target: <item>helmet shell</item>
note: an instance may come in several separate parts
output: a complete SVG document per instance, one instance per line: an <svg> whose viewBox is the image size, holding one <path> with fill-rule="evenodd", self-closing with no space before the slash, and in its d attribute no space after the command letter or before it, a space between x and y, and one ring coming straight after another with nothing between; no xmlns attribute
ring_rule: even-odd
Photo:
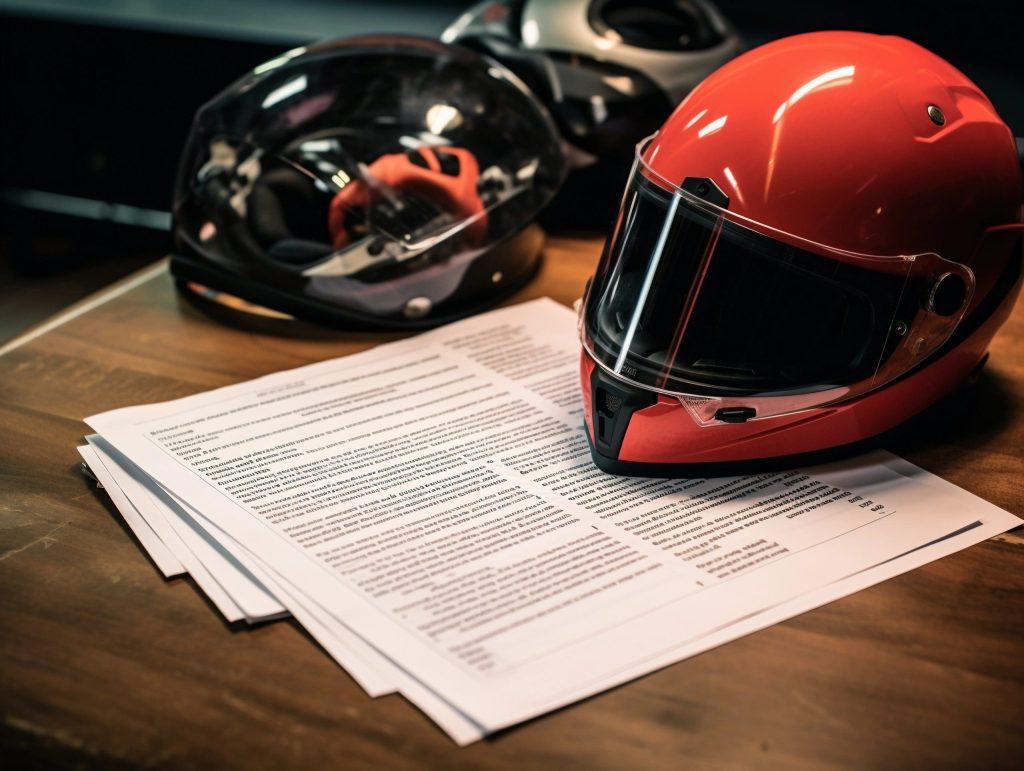
<svg viewBox="0 0 1024 771"><path fill-rule="evenodd" d="M729 62L700 84L675 110L646 150L645 159L660 176L677 185L686 177L712 178L729 197L729 210L770 227L833 248L881 256L932 253L970 267L976 272L979 290L988 284L987 266L974 258L988 228L1018 221L1022 188L1013 135L982 91L955 67L918 45L902 38L853 32L819 32L790 37L761 46Z"/></svg>
<svg viewBox="0 0 1024 771"><path fill-rule="evenodd" d="M532 221L560 187L567 167L562 139L545 108L515 74L476 52L421 37L378 35L323 42L289 51L259 66L204 105L197 114L181 162L173 210L176 247L171 270L179 281L226 293L275 310L329 324L408 329L434 326L482 309L527 281L538 266L542 236Z"/></svg>
<svg viewBox="0 0 1024 771"><path fill-rule="evenodd" d="M949 63L909 41L900 38L848 32L820 32L778 40L736 58L711 75L686 98L642 150L642 165L659 185L677 189L709 178L727 196L727 214L799 240L826 257L842 252L868 257L882 273L916 255L915 262L936 254L976 277L971 303L945 343L898 376L852 398L780 413L702 425L681 398L614 379L585 349L580 359L584 409L595 462L604 470L635 475L681 475L715 473L704 464L726 464L722 473L736 473L772 458L814 463L823 450L858 445L903 423L961 385L983 363L990 340L1008 317L1021 288L1022 183L1014 136L978 87ZM603 452L595 425L613 409L599 398L610 382L629 411L612 415L615 447Z"/></svg>
<svg viewBox="0 0 1024 771"><path fill-rule="evenodd" d="M743 43L735 28L710 0L564 0L560 2L530 0L524 4L520 23L524 48L572 54L587 53L602 61L612 62L642 72L665 91L672 103L676 104L711 72L743 50Z"/></svg>
<svg viewBox="0 0 1024 771"><path fill-rule="evenodd" d="M549 109L574 152L572 163L577 169L593 164L596 159L629 159L636 143L657 128L680 100L709 73L744 49L737 31L708 0L483 0L458 17L444 32L441 39L479 50L497 59L523 78Z"/></svg>

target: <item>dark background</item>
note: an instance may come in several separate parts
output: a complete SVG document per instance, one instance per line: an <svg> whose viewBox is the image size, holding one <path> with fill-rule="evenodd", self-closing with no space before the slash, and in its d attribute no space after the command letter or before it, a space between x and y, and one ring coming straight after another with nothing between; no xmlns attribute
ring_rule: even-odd
<svg viewBox="0 0 1024 771"><path fill-rule="evenodd" d="M168 212L176 163L194 113L201 104L247 70L287 48L319 39L382 31L437 35L470 3L457 0L178 0L0 0L0 342L64 305L165 252L169 245ZM750 46L784 35L820 29L848 29L903 35L949 59L981 86L1017 135L1024 135L1024 51L1019 2L770 2L719 0L717 5L737 25Z"/></svg>

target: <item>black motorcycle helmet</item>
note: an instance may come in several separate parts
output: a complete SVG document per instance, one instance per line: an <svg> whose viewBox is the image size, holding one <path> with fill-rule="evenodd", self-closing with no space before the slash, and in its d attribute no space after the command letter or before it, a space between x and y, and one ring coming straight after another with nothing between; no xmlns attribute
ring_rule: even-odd
<svg viewBox="0 0 1024 771"><path fill-rule="evenodd" d="M530 221L557 191L566 171L565 153L554 122L526 86L504 67L472 51L426 39L401 36L372 36L322 43L290 51L258 67L199 109L183 156L174 201L175 253L170 267L181 286L195 283L285 313L335 325L401 329L430 327L475 312L528 280L538 265L543 235Z"/></svg>

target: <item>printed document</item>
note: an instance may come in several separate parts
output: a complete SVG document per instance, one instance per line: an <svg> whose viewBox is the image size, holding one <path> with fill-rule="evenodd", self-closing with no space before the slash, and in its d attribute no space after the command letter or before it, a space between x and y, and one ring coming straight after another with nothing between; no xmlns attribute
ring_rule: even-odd
<svg viewBox="0 0 1024 771"><path fill-rule="evenodd" d="M153 530L156 517L194 554L249 621L289 611L322 629L317 637L344 667L366 665L372 691L401 690L461 743L540 714L910 568L923 547L958 534L978 539L1020 523L1008 514L885 453L814 468L737 477L666 480L613 477L594 468L583 431L574 317L566 307L545 299L492 312L408 340L163 404L126 408L87 419L100 436L93 456Z"/></svg>

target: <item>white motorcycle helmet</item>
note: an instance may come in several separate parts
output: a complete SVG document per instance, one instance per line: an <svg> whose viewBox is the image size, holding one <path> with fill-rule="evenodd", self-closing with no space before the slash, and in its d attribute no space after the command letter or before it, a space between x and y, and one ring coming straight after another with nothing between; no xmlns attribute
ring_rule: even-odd
<svg viewBox="0 0 1024 771"><path fill-rule="evenodd" d="M609 157L630 158L637 142L657 129L675 106L711 72L743 50L743 44L735 29L709 0L484 0L460 16L442 35L442 40L480 50L507 65L545 102L574 151L572 163L577 169Z"/></svg>

